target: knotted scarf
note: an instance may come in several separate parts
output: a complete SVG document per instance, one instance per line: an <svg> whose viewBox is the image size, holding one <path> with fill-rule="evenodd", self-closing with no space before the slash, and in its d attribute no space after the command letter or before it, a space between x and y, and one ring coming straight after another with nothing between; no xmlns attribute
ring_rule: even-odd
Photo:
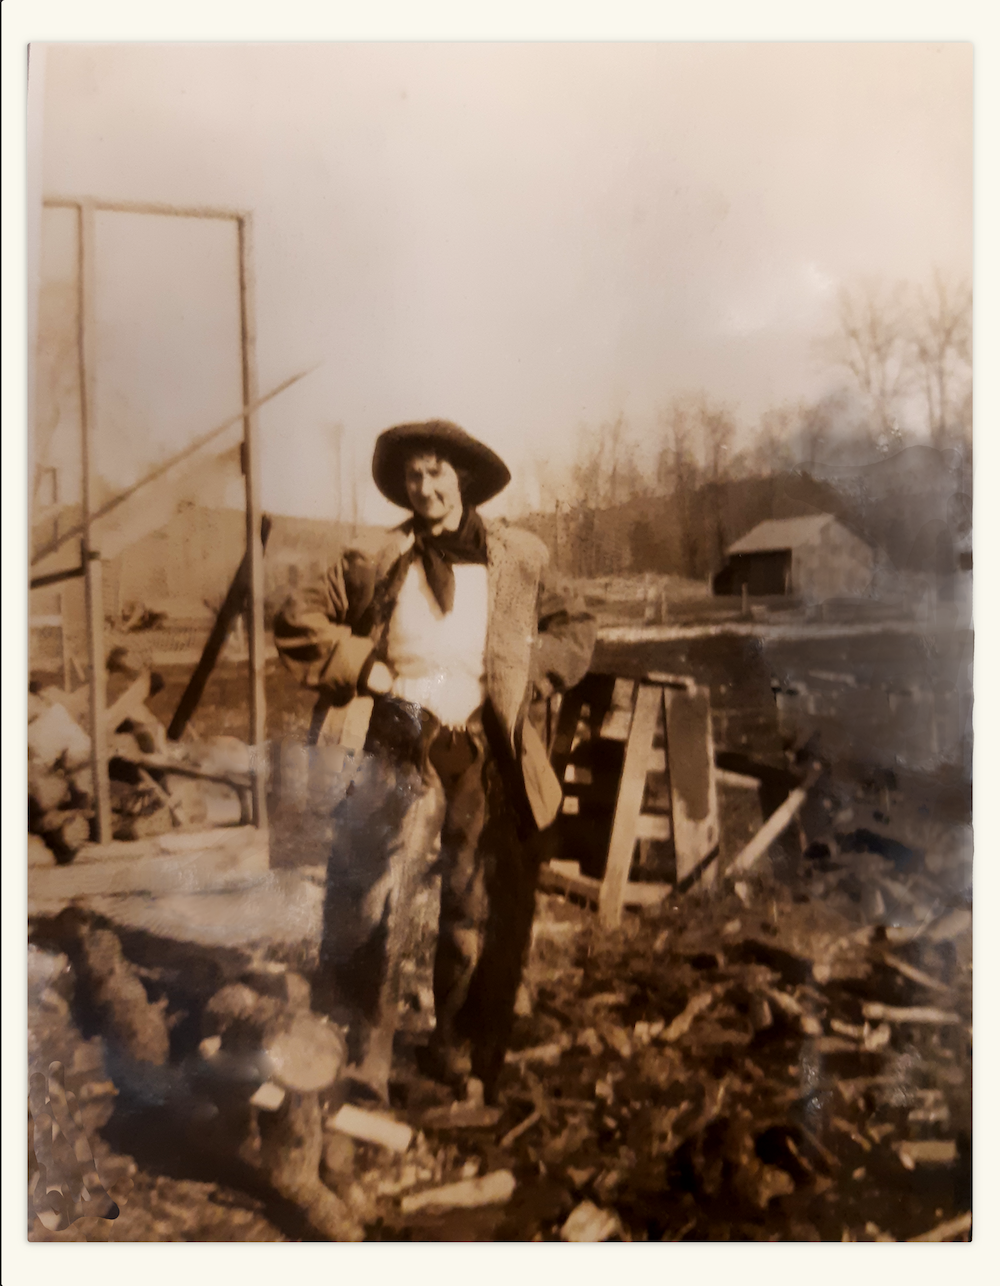
<svg viewBox="0 0 1000 1286"><path fill-rule="evenodd" d="M377 587L374 596L357 629L358 633L378 635L391 614L408 571L416 559L420 559L431 591L443 613L449 613L454 607L455 585L454 564L487 564L487 545L485 525L475 508L463 510L462 520L457 530L432 534L427 524L415 516L413 520L413 545L396 560L382 585Z"/></svg>
<svg viewBox="0 0 1000 1286"><path fill-rule="evenodd" d="M420 556L428 583L441 610L446 614L454 608L455 578L453 568L455 564L487 564L486 530L482 520L476 509L465 509L458 530L432 534L426 524L418 518L414 518L414 543L409 555L409 562Z"/></svg>

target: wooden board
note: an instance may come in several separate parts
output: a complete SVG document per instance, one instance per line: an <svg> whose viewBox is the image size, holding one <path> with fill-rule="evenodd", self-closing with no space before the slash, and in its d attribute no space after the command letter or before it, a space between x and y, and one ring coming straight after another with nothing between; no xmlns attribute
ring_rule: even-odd
<svg viewBox="0 0 1000 1286"><path fill-rule="evenodd" d="M648 762L663 704L663 689L657 686L639 684L618 795L605 873L599 900L599 918L603 928L617 928L621 922L624 899L633 857L648 768Z"/></svg>
<svg viewBox="0 0 1000 1286"><path fill-rule="evenodd" d="M698 687L685 690L669 689L664 692L666 715L666 741L671 798L677 881L680 886L717 846L719 841L718 804L714 765L710 702L707 689Z"/></svg>
<svg viewBox="0 0 1000 1286"><path fill-rule="evenodd" d="M199 832L171 832L144 840L85 845L67 866L31 866L28 871L28 914L53 911L75 899L124 894L161 895L182 892L197 892L231 887L267 873L269 866L268 833L250 825Z"/></svg>

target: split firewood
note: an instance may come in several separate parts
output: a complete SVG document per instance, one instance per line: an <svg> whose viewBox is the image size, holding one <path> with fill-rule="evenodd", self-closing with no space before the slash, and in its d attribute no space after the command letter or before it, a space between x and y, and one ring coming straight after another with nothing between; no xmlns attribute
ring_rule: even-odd
<svg viewBox="0 0 1000 1286"><path fill-rule="evenodd" d="M89 737L67 711L63 704L57 704L49 707L29 725L27 737L29 758L45 769L51 769L58 761L71 770L83 766L90 758L91 742Z"/></svg>
<svg viewBox="0 0 1000 1286"><path fill-rule="evenodd" d="M950 994L951 988L933 977L896 956L887 952L882 957L884 963L908 979L926 988L940 992Z"/></svg>
<svg viewBox="0 0 1000 1286"><path fill-rule="evenodd" d="M955 1140L908 1140L895 1144L894 1148L903 1166L908 1170L914 1170L918 1164L943 1165L952 1164L957 1158L957 1146Z"/></svg>
<svg viewBox="0 0 1000 1286"><path fill-rule="evenodd" d="M535 1108L524 1120L507 1132L500 1141L500 1148L507 1148L536 1124L542 1118L542 1112L540 1108Z"/></svg>
<svg viewBox="0 0 1000 1286"><path fill-rule="evenodd" d="M346 1104L335 1114L330 1123L332 1128L360 1141L376 1143L394 1152L404 1152L409 1148L413 1135L412 1128L380 1113L372 1112Z"/></svg>
<svg viewBox="0 0 1000 1286"><path fill-rule="evenodd" d="M797 1019L803 1034L812 1037L823 1036L823 1024L813 1015L809 1014L797 1000L789 994L774 989L766 988L766 994L786 1014Z"/></svg>
<svg viewBox="0 0 1000 1286"><path fill-rule="evenodd" d="M927 1232L909 1239L912 1242L943 1242L950 1241L972 1231L972 1216L970 1211L966 1213L944 1222Z"/></svg>
<svg viewBox="0 0 1000 1286"><path fill-rule="evenodd" d="M55 855L40 836L28 834L27 861L28 866L51 866L55 860Z"/></svg>
<svg viewBox="0 0 1000 1286"><path fill-rule="evenodd" d="M487 1107L480 1101L456 1101L445 1107L433 1107L425 1111L421 1119L421 1124L424 1129L465 1129L494 1128L499 1121L503 1111L498 1107Z"/></svg>
<svg viewBox="0 0 1000 1286"><path fill-rule="evenodd" d="M34 763L28 763L28 792L30 808L40 815L56 809L69 798L70 786L64 775L53 771L49 771Z"/></svg>
<svg viewBox="0 0 1000 1286"><path fill-rule="evenodd" d="M579 1243L601 1243L622 1232L619 1218L615 1212L602 1209L589 1201L583 1201L574 1209L561 1228L560 1236L563 1241Z"/></svg>
<svg viewBox="0 0 1000 1286"><path fill-rule="evenodd" d="M45 843L59 861L63 863L69 862L90 838L90 821L84 813L75 811L62 811L56 810L47 813L37 821L35 828L42 837Z"/></svg>
<svg viewBox="0 0 1000 1286"><path fill-rule="evenodd" d="M931 1007L898 1007L886 1005L876 1002L866 1002L863 1006L863 1014L865 1018L874 1021L944 1025L961 1023L961 1018L958 1014Z"/></svg>
<svg viewBox="0 0 1000 1286"><path fill-rule="evenodd" d="M513 1174L508 1170L500 1170L478 1178L473 1178L403 1197L401 1201L401 1210L405 1215L421 1211L443 1212L460 1208L467 1209L506 1203L513 1194L516 1184Z"/></svg>
<svg viewBox="0 0 1000 1286"><path fill-rule="evenodd" d="M716 997L716 990L708 990L691 998L683 1011L677 1015L661 1034L660 1040L669 1044L687 1034L697 1016L711 1005Z"/></svg>

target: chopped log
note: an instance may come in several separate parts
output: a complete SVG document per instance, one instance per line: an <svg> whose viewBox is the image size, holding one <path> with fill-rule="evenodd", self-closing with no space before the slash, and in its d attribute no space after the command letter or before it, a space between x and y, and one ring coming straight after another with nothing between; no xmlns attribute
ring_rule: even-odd
<svg viewBox="0 0 1000 1286"><path fill-rule="evenodd" d="M60 760L69 770L81 767L89 761L91 745L90 738L78 725L62 704L57 704L50 707L29 725L27 737L29 757L46 769L50 769Z"/></svg>
<svg viewBox="0 0 1000 1286"><path fill-rule="evenodd" d="M271 1069L271 1078L285 1089L303 1093L325 1089L337 1079L346 1061L346 1047L340 1031L314 1013L296 1013L289 1023L284 1021L265 1038L263 1048Z"/></svg>
<svg viewBox="0 0 1000 1286"><path fill-rule="evenodd" d="M882 1021L902 1023L914 1023L940 1025L956 1024L962 1021L959 1014L931 1007L898 1007L886 1005L876 1002L866 1002L863 1006L863 1016L870 1021Z"/></svg>
<svg viewBox="0 0 1000 1286"><path fill-rule="evenodd" d="M276 1192L299 1207L310 1224L323 1236L333 1241L359 1241L364 1233L347 1206L319 1179L323 1147L322 1116L317 1092L307 1093L288 1093L278 1110L265 1112L258 1119L260 1138L260 1163L262 1171Z"/></svg>
<svg viewBox="0 0 1000 1286"><path fill-rule="evenodd" d="M345 1104L331 1120L332 1128L361 1141L376 1143L392 1151L403 1153L408 1149L413 1136L412 1128L383 1115Z"/></svg>
<svg viewBox="0 0 1000 1286"><path fill-rule="evenodd" d="M514 1175L508 1170L500 1170L478 1178L468 1179L404 1197L401 1201L401 1209L404 1214L411 1214L420 1211L436 1211L443 1212L459 1208L466 1209L506 1203L513 1194L516 1186Z"/></svg>
<svg viewBox="0 0 1000 1286"><path fill-rule="evenodd" d="M37 824L37 828L47 846L61 863L69 862L90 839L90 822L83 813L74 811L54 811L44 815Z"/></svg>
<svg viewBox="0 0 1000 1286"><path fill-rule="evenodd" d="M54 855L39 835L29 834L28 839L27 860L28 866L51 866L54 862Z"/></svg>
<svg viewBox="0 0 1000 1286"><path fill-rule="evenodd" d="M28 763L28 790L29 802L38 813L43 814L56 809L67 800L70 788L65 776L56 772L48 771L37 764Z"/></svg>
<svg viewBox="0 0 1000 1286"><path fill-rule="evenodd" d="M115 933L107 929L94 929L83 922L74 932L77 971L81 984L102 1016L104 1035L113 1044L117 1044L135 1060L161 1066L167 1062L169 1054L169 1034L165 1015L161 1007L150 1002L135 969L124 957L120 943Z"/></svg>

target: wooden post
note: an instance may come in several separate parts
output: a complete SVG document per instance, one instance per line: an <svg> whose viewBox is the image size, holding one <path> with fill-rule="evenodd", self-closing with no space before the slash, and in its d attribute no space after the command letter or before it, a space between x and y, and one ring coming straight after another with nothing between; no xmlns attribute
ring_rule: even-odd
<svg viewBox="0 0 1000 1286"><path fill-rule="evenodd" d="M68 694L71 690L70 656L67 636L65 596L61 590L58 595L58 612L60 620L61 660L62 664L63 688Z"/></svg>
<svg viewBox="0 0 1000 1286"><path fill-rule="evenodd" d="M614 929L620 925L638 827L649 761L653 746L658 717L663 706L663 693L659 686L639 684L619 789L605 873L599 896L599 921L603 929Z"/></svg>
<svg viewBox="0 0 1000 1286"><path fill-rule="evenodd" d="M246 490L246 556L249 566L249 649L250 715L249 743L251 747L253 823L259 828L266 828L266 762L264 670L264 571L261 532L260 467L257 412L254 408L257 401L256 331L252 216L245 212L238 220L242 377L244 416L243 466Z"/></svg>
<svg viewBox="0 0 1000 1286"><path fill-rule="evenodd" d="M96 421L95 378L95 211L92 203L82 201L78 207L78 267L80 294L78 320L78 353L81 422L83 535L81 547L81 564L84 569L89 668L91 759L93 777L97 843L108 843L112 835L112 818L108 772L106 716L106 672L102 570L99 553L91 548L91 514L94 491L93 455L91 443Z"/></svg>

